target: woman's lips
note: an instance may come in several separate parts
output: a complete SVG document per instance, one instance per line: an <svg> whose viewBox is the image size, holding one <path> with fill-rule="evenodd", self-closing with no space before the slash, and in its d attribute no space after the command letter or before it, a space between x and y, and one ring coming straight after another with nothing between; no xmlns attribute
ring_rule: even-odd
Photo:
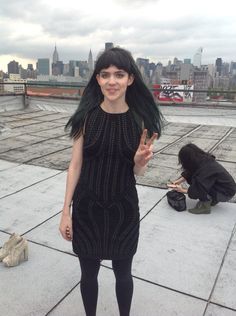
<svg viewBox="0 0 236 316"><path fill-rule="evenodd" d="M107 92L110 93L114 93L118 90L114 89L107 89Z"/></svg>

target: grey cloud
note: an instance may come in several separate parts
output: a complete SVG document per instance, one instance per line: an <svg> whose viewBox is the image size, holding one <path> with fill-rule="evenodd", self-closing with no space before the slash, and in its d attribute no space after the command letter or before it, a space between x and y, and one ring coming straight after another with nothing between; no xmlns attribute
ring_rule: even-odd
<svg viewBox="0 0 236 316"><path fill-rule="evenodd" d="M149 18L148 13L137 19L136 15L131 13L132 6L137 7L143 5L143 0L116 0L117 5L128 7L123 16L119 17L104 18L98 14L95 17L90 14L86 15L77 8L67 8L63 10L59 8L52 9L46 8L41 1L23 0L20 1L20 7L18 1L9 0L1 3L0 12L4 19L9 19L9 25L1 23L1 42L5 44L0 46L0 54L17 54L25 58L51 57L53 50L55 40L57 43L60 59L67 61L70 59L87 59L88 52L91 47L95 56L99 50L103 48L104 42L109 41L126 48L140 57L153 56L157 59L163 56L170 57L175 56L179 58L192 57L198 47L202 46L204 48L203 55L207 54L214 62L216 55L227 58L233 55L232 50L235 45L235 33L234 20L229 18L223 22L221 18L197 16L193 14L182 18L175 17L171 20L164 22L158 19L159 15L158 13L155 18ZM16 20L33 23L40 26L44 34L49 38L48 43L41 43L41 37L38 41L34 34L30 35L22 35L16 39L11 37L11 28ZM154 3L159 2L154 0L146 0L145 3ZM124 32L130 29L134 32ZM83 39L86 44L81 44Z"/></svg>
<svg viewBox="0 0 236 316"><path fill-rule="evenodd" d="M41 12L44 12L44 7L41 1L39 0L35 1L29 0L21 0L20 2L15 0L9 0L5 1L1 1L0 11L0 15L4 17L13 18L14 20L19 18L20 19L32 20L31 19L39 14L41 15Z"/></svg>

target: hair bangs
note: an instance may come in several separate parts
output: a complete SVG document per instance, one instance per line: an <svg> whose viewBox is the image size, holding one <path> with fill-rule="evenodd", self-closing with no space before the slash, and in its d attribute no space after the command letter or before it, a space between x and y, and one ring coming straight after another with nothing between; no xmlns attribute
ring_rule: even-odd
<svg viewBox="0 0 236 316"><path fill-rule="evenodd" d="M114 48L106 51L99 57L96 63L95 70L96 73L98 74L102 69L106 69L110 67L110 66L114 66L125 71L129 74L131 74L132 64L131 60L132 61L131 57L128 52L124 52L123 50L115 49Z"/></svg>

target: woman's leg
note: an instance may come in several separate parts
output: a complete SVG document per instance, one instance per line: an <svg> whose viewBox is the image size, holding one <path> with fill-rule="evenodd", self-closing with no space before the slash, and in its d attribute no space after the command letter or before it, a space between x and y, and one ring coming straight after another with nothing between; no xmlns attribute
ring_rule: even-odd
<svg viewBox="0 0 236 316"><path fill-rule="evenodd" d="M225 194L212 189L210 192L210 196L211 194L213 204L211 205L215 205L220 202L226 202L230 200L233 196L226 196Z"/></svg>
<svg viewBox="0 0 236 316"><path fill-rule="evenodd" d="M130 310L133 293L133 281L131 273L132 263L132 258L133 260L132 256L131 258L120 260L113 260L112 263L113 270L116 278L116 293L118 305L120 313L120 316L129 316L130 314Z"/></svg>
<svg viewBox="0 0 236 316"><path fill-rule="evenodd" d="M97 278L100 266L100 260L98 259L93 259L79 258L81 269L81 282L80 286L82 298L86 314L86 316L94 316L96 315L96 311L98 294L98 283Z"/></svg>

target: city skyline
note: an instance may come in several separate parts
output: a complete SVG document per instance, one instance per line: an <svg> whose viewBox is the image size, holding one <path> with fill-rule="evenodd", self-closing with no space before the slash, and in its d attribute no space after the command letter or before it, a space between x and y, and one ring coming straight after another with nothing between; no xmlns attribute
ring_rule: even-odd
<svg viewBox="0 0 236 316"><path fill-rule="evenodd" d="M25 69L27 69L27 66L32 64L34 69L36 70L37 68L37 63L39 59L49 59L50 66L50 68L53 62L53 51L51 55L52 56L47 56L40 58L40 57L36 59L30 60L27 61L27 64L23 64L17 59L18 58L7 61L5 67L2 67L1 63L0 66L0 71L3 70L6 74L7 72L8 64L13 61L18 62L18 65L20 65ZM211 62L207 64L211 65L216 65L216 61L220 57L217 57ZM71 59L65 62L65 61L59 58L60 61L65 64L68 64L69 61L73 61L76 59ZM193 58L191 58L189 59L192 65L193 63L194 65L194 55ZM175 56L174 59L176 59L180 61L185 62L185 59L182 60ZM227 63L222 56L220 59L221 59L223 63ZM235 62L236 62L236 57L235 59L228 63ZM78 59L75 61L82 61L82 59ZM88 57L84 59L85 60L88 62ZM150 60L149 59L149 63L151 63L154 61ZM167 66L167 64L163 64L163 66ZM88 56L91 51L91 49L88 53ZM144 58L141 56L137 57L140 58ZM174 63L174 60L171 60L172 63ZM204 65L204 63L200 63L203 65ZM1 68L5 68L5 70L3 69ZM55 45L54 48L56 47ZM58 53L58 48L57 51Z"/></svg>
<svg viewBox="0 0 236 316"><path fill-rule="evenodd" d="M163 0L148 0L144 2L140 0L119 0L101 1L91 0L80 3L74 0L63 1L55 0L48 2L41 0L34 2L27 0L18 1L10 0L1 4L0 11L0 29L1 41L4 45L0 46L0 69L7 71L7 64L12 60L17 60L25 69L30 62L35 66L38 58L52 58L53 49L56 42L60 59L66 63L70 60L87 60L89 51L91 49L95 60L98 53L104 49L105 42L112 42L131 51L135 59L139 57L146 58L155 63L161 62L165 65L176 57L181 60L188 58L192 59L199 47L203 47L202 64L214 64L217 57L221 57L224 62L236 61L236 56L234 48L236 44L236 13L233 9L233 0L225 0L223 4L219 1L215 1L213 5L205 1L191 2L184 0L174 1L170 4Z"/></svg>

